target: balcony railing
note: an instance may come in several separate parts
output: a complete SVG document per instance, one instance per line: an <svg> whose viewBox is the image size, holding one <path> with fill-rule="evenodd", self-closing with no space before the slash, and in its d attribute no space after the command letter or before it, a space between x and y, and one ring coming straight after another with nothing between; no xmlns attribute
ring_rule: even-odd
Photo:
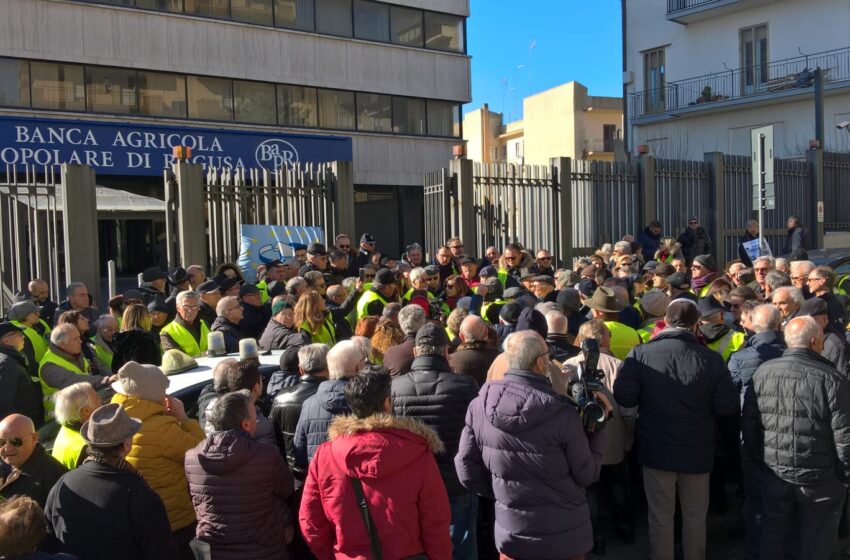
<svg viewBox="0 0 850 560"><path fill-rule="evenodd" d="M763 65L755 65L668 83L663 88L651 89L629 94L629 117L634 118L692 107L713 104L735 99L810 87L814 85L814 69L821 67L825 83L850 79L850 47L840 49L778 61ZM682 2L686 0L667 0L671 2Z"/></svg>
<svg viewBox="0 0 850 560"><path fill-rule="evenodd" d="M667 13L670 14L675 12L703 6L720 2L723 0L667 0Z"/></svg>
<svg viewBox="0 0 850 560"><path fill-rule="evenodd" d="M614 147L615 139L586 139L584 150L589 153L612 152L614 151Z"/></svg>

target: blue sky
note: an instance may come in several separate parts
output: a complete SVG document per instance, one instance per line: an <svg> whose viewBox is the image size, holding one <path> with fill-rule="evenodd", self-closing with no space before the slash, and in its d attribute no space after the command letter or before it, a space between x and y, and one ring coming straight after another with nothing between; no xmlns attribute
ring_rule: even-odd
<svg viewBox="0 0 850 560"><path fill-rule="evenodd" d="M471 16L468 21L468 51L472 58L472 102L464 106L464 113L488 103L491 110L501 113L504 108L508 122L521 118L522 98L572 80L578 81L587 86L591 95L622 96L622 74L620 0L527 0L523 3L512 0L471 0Z"/></svg>

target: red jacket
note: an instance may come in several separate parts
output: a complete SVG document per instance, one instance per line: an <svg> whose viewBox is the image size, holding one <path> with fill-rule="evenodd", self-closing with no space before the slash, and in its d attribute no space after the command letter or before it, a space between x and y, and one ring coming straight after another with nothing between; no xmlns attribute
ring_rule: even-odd
<svg viewBox="0 0 850 560"><path fill-rule="evenodd" d="M382 546L383 557L389 560L405 558L425 553L430 560L451 560L452 550L449 530L451 515L447 494L433 454L443 450L443 445L434 431L412 418L398 418L387 415L377 415L364 419L348 416L336 418L328 430L329 441L319 447L309 467L299 514L300 526L306 542L319 560L371 558L370 541L349 477L361 479L370 514Z"/></svg>

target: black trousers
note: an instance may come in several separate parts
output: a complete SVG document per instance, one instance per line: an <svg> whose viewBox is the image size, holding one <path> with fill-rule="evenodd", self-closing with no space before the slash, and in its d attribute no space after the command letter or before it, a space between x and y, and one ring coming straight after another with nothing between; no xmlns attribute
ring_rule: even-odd
<svg viewBox="0 0 850 560"><path fill-rule="evenodd" d="M633 529L635 521L635 506L629 469L629 461L628 456L623 462L612 465L605 465L601 467L599 480L588 488L587 494L593 527L594 537L604 536L613 529Z"/></svg>

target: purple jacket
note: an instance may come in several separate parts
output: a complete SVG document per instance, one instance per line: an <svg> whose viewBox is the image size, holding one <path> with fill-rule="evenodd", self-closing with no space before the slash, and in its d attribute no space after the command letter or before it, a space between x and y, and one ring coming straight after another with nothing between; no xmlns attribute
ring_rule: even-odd
<svg viewBox="0 0 850 560"><path fill-rule="evenodd" d="M274 446L254 441L245 432L234 430L214 433L185 455L185 469L198 522L196 533L197 539L210 543L212 559L244 560L287 560L287 551L283 530L294 523L286 504L286 500L293 490L293 478L279 450Z"/></svg>
<svg viewBox="0 0 850 560"><path fill-rule="evenodd" d="M469 407L455 464L461 483L470 490L496 499L495 540L499 552L514 558L561 559L588 553L594 545L585 488L597 480L600 472L604 431L587 439L575 408L566 398L555 393L546 378L525 371L509 371L503 379L485 384Z"/></svg>

